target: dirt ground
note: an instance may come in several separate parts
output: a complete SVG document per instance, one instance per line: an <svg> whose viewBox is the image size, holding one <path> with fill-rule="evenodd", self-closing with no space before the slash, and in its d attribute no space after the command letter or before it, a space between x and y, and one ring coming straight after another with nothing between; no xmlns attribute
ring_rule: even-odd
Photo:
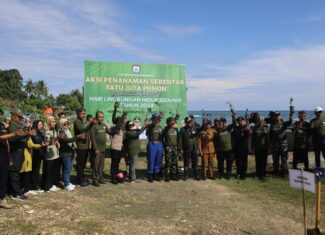
<svg viewBox="0 0 325 235"><path fill-rule="evenodd" d="M79 187L73 192L61 191L49 193L40 193L35 196L31 196L29 202L17 202L9 199L10 203L14 204L15 208L11 210L0 210L0 234L119 234L303 234L302 209L294 204L280 201L275 198L267 197L262 200L251 194L245 194L223 185L217 180L195 181L161 182L149 183L143 179L141 183L132 184L127 182L119 185L113 185L109 183L98 188L92 186L84 188ZM138 165L140 177L144 178L145 161L140 161ZM308 224L312 225L313 217L309 216Z"/></svg>

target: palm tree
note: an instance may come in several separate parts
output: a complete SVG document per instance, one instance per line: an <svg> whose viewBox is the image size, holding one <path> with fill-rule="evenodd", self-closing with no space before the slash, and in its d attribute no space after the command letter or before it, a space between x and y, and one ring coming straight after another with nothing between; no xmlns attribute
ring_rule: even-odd
<svg viewBox="0 0 325 235"><path fill-rule="evenodd" d="M25 84L24 87L25 92L27 95L29 97L34 94L35 89L35 85L31 79L28 79Z"/></svg>
<svg viewBox="0 0 325 235"><path fill-rule="evenodd" d="M46 82L45 84L44 80L41 80L37 82L35 88L36 86L36 90L35 94L37 91L37 95L44 97L47 97L49 92L48 93L48 88Z"/></svg>

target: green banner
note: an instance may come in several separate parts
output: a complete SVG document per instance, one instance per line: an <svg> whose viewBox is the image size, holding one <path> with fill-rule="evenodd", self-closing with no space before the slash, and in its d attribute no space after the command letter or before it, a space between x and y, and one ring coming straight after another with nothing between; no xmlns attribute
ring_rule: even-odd
<svg viewBox="0 0 325 235"><path fill-rule="evenodd" d="M185 69L185 65L159 64L143 64L121 63L114 63L90 61L84 61L85 68L84 75L84 105L88 113L93 115L99 110L104 112L105 116L105 121L111 120L114 104L116 102L120 102L119 114L126 111L128 120L133 120L134 117L139 116L143 122L146 118L150 118L153 113L163 112L165 119L171 116L175 117L178 113L181 121L188 115L187 110L186 90Z"/></svg>

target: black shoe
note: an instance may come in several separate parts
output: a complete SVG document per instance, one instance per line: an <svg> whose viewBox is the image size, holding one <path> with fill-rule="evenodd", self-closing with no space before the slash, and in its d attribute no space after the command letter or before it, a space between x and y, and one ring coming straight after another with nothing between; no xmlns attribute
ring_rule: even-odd
<svg viewBox="0 0 325 235"><path fill-rule="evenodd" d="M179 179L176 174L172 174L171 177L172 180L174 181L178 181Z"/></svg>
<svg viewBox="0 0 325 235"><path fill-rule="evenodd" d="M99 183L95 181L93 182L93 186L98 187L100 187Z"/></svg>
<svg viewBox="0 0 325 235"><path fill-rule="evenodd" d="M166 175L165 178L165 182L169 182L170 180L170 179L169 175Z"/></svg>
<svg viewBox="0 0 325 235"><path fill-rule="evenodd" d="M27 197L23 195L11 195L11 198L14 200L18 200L23 201L28 200L28 197Z"/></svg>
<svg viewBox="0 0 325 235"><path fill-rule="evenodd" d="M194 175L195 173L195 180L200 181L201 180L199 170L195 170Z"/></svg>
<svg viewBox="0 0 325 235"><path fill-rule="evenodd" d="M103 180L99 180L99 184L105 184L107 183Z"/></svg>
<svg viewBox="0 0 325 235"><path fill-rule="evenodd" d="M112 184L117 185L119 182L114 178L113 180L112 178L112 182L111 180Z"/></svg>
<svg viewBox="0 0 325 235"><path fill-rule="evenodd" d="M205 182L206 178L205 175L204 177L203 175L202 180L204 180Z"/></svg>
<svg viewBox="0 0 325 235"><path fill-rule="evenodd" d="M153 178L152 174L148 174L148 182L153 183Z"/></svg>
<svg viewBox="0 0 325 235"><path fill-rule="evenodd" d="M160 182L161 180L159 176L159 174L154 174L153 179L156 181Z"/></svg>
<svg viewBox="0 0 325 235"><path fill-rule="evenodd" d="M89 186L89 183L85 181L83 183L82 181L79 185L82 187L86 187Z"/></svg>

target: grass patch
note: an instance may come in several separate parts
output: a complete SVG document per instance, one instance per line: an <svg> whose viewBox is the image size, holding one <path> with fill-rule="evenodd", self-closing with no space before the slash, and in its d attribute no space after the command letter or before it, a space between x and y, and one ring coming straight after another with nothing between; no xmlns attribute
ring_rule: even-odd
<svg viewBox="0 0 325 235"><path fill-rule="evenodd" d="M271 177L270 174L267 178L267 181L261 181L253 177L255 170L255 161L254 157L249 157L248 175L251 175L245 180L239 180L235 179L227 180L218 180L217 182L226 186L230 187L243 193L248 194L255 199L259 199L272 198L286 202L292 203L296 205L301 205L302 201L302 194L301 190L297 189L291 188L289 184L289 179L275 178ZM315 205L316 201L316 194L310 192L306 192L306 197L307 205ZM324 192L321 199L324 203L325 199L325 193ZM322 182L323 193L325 188L325 182ZM269 165L267 170L271 170L271 165Z"/></svg>

